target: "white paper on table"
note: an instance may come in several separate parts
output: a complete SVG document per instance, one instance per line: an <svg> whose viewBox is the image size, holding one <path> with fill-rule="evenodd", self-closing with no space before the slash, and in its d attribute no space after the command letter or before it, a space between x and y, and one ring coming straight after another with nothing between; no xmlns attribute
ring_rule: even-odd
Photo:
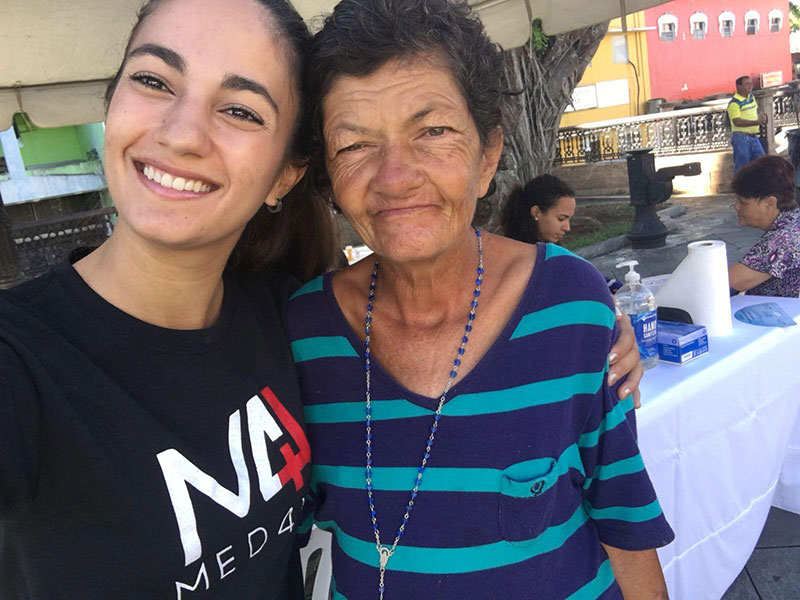
<svg viewBox="0 0 800 600"><path fill-rule="evenodd" d="M689 313L694 323L706 326L709 336L721 336L728 335L732 329L729 280L726 247L724 242L711 240L689 243L688 254L655 295L657 306L683 309Z"/></svg>

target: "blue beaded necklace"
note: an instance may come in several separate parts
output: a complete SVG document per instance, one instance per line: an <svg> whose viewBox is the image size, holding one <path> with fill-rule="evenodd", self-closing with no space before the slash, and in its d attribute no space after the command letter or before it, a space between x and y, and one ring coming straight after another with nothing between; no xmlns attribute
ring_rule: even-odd
<svg viewBox="0 0 800 600"><path fill-rule="evenodd" d="M370 379L371 363L370 335L376 283L378 275L378 261L374 262L369 290L365 321L365 338L364 365L366 376L366 401L365 405L366 417L366 457L365 468L366 490L377 551L379 555L379 600L383 600L385 589L385 573L387 564L403 535L420 488L424 472L429 459L446 397L456 376L472 330L483 280L483 253L481 233L476 227L475 232L478 244L478 263L476 285L471 303L467 324L444 390L441 394L427 441L424 454L401 522L392 545L388 546L381 544L380 532L373 493L372 476L372 457L373 453L372 434L371 383Z"/></svg>

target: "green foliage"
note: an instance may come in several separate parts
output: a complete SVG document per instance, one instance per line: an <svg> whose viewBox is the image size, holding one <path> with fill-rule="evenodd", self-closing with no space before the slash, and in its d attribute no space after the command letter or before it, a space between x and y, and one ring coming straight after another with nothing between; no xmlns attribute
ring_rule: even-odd
<svg viewBox="0 0 800 600"><path fill-rule="evenodd" d="M541 19L535 19L532 24L530 42L533 49L538 53L542 53L547 50L549 42L549 37L544 32L542 28L542 23Z"/></svg>
<svg viewBox="0 0 800 600"><path fill-rule="evenodd" d="M791 1L789 3L789 18L791 31L795 32L800 30L800 6Z"/></svg>

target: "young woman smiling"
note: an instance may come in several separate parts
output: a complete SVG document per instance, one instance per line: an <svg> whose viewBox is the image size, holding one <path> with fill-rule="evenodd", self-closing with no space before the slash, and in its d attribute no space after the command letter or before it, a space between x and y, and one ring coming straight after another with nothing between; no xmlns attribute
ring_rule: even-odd
<svg viewBox="0 0 800 600"><path fill-rule="evenodd" d="M0 297L0 598L17 598L230 598L286 598L296 519L308 482L310 453L303 429L298 387L282 324L284 302L296 284L278 268L287 265L301 278L319 272L330 262L333 236L328 208L301 196L285 197L303 174L300 81L308 33L302 20L284 0L158 0L147 3L131 36L122 65L108 93L104 171L120 218L109 241L74 265L67 264ZM241 267L262 266L259 274L225 269L229 261Z"/></svg>

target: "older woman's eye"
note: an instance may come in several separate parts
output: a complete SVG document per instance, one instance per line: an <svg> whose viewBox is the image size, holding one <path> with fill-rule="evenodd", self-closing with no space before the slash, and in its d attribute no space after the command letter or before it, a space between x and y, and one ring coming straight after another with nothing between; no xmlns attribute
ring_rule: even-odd
<svg viewBox="0 0 800 600"><path fill-rule="evenodd" d="M238 106L231 107L229 107L223 110L223 112L238 120L252 122L262 126L264 123L263 119L253 111L244 107Z"/></svg>
<svg viewBox="0 0 800 600"><path fill-rule="evenodd" d="M427 135L431 137L437 137L441 136L445 133L448 128L446 127L441 126L437 127L432 127L427 129Z"/></svg>
<svg viewBox="0 0 800 600"><path fill-rule="evenodd" d="M164 81L159 77L151 73L141 72L139 73L135 73L130 76L130 79L136 83L145 87L152 88L157 90L170 92L170 90Z"/></svg>
<svg viewBox="0 0 800 600"><path fill-rule="evenodd" d="M364 144L359 143L355 143L348 146L344 147L337 151L336 155L343 153L354 152L360 150L364 148Z"/></svg>

